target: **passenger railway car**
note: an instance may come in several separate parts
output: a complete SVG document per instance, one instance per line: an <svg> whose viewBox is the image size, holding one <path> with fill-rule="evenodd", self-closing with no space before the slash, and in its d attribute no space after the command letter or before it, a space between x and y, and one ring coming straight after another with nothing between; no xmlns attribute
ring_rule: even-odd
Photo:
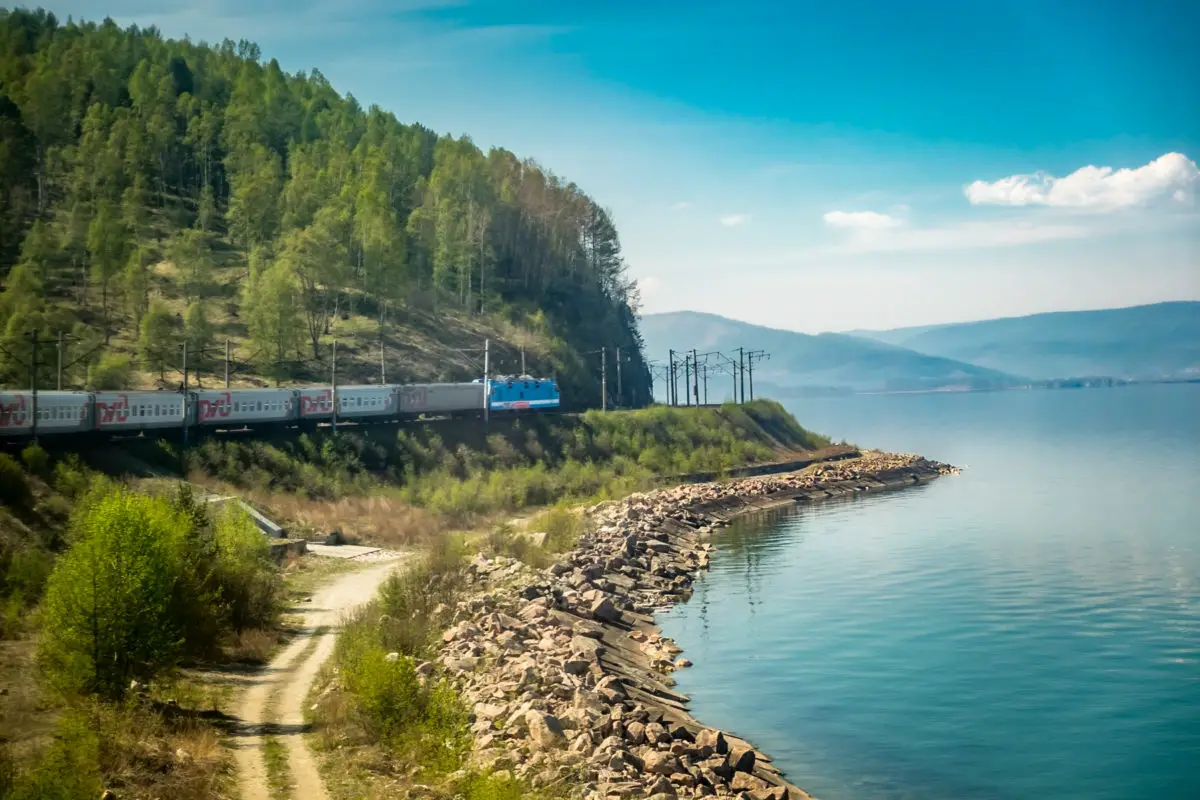
<svg viewBox="0 0 1200 800"><path fill-rule="evenodd" d="M182 426L190 399L177 392L154 391L92 393L91 397L94 405L95 423L93 429L97 431L120 432L137 432L162 428L178 428ZM39 408L45 393L39 392ZM43 430L39 421L39 434Z"/></svg>
<svg viewBox="0 0 1200 800"><path fill-rule="evenodd" d="M37 398L37 426L39 430L56 433L78 433L92 430L93 424L91 395L84 392L39 392ZM33 429L33 403L32 392L0 392L0 436L25 436L31 434Z"/></svg>
<svg viewBox="0 0 1200 800"><path fill-rule="evenodd" d="M483 412L484 388L481 382L475 383L446 383L408 384L399 386L400 412L405 415L424 414L439 414L460 412Z"/></svg>
<svg viewBox="0 0 1200 800"><path fill-rule="evenodd" d="M332 387L306 387L294 389L247 389L187 391L71 392L46 391L37 393L37 421L34 425L32 392L0 392L0 440L37 435L78 435L94 432L125 435L193 428L207 430L312 424L333 419L334 393ZM337 418L351 423L396 421L421 415L482 415L486 398L488 412L509 413L557 409L560 401L558 387L552 379L522 376L464 383L353 385L337 387Z"/></svg>

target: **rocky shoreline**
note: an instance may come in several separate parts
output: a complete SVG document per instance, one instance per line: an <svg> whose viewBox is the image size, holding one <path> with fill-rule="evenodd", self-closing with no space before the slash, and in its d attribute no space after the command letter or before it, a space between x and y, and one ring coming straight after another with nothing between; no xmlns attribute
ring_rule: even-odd
<svg viewBox="0 0 1200 800"><path fill-rule="evenodd" d="M821 463L798 472L740 479L725 483L691 484L634 496L588 510L590 528L575 548L545 570L535 571L512 559L477 557L469 566L481 592L458 605L455 625L445 632L439 661L460 683L473 713L474 764L493 771L508 770L538 786L570 785L570 795L591 800L614 798L738 797L744 800L794 800L810 796L787 781L766 755L733 734L706 728L687 713L688 698L672 690L671 672L690 664L653 623L654 610L688 599L695 574L707 568L714 545L707 539L736 516L759 509L915 485L956 471L953 467L914 456L868 452L855 459Z"/></svg>

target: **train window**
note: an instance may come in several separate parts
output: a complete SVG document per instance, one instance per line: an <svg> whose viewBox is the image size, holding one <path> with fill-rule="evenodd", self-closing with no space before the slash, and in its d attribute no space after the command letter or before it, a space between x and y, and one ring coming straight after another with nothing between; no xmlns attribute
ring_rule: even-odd
<svg viewBox="0 0 1200 800"><path fill-rule="evenodd" d="M535 381L534 386L536 388L540 388L540 381Z"/></svg>
<svg viewBox="0 0 1200 800"><path fill-rule="evenodd" d="M258 401L257 406L257 411L262 411L262 401Z"/></svg>

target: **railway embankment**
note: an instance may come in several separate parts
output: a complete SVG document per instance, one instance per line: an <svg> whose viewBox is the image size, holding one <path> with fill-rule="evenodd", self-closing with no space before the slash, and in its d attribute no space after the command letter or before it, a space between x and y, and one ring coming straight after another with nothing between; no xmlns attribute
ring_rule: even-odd
<svg viewBox="0 0 1200 800"><path fill-rule="evenodd" d="M486 771L506 770L538 787L561 787L566 795L593 799L650 796L654 798L732 796L757 800L809 797L749 742L729 732L710 729L688 713L688 698L673 690L672 672L689 664L654 624L654 611L689 598L692 584L719 546L719 531L740 515L774 506L811 502L911 486L956 471L950 466L917 457L871 452L856 457L811 465L803 470L718 483L692 484L636 495L589 509L590 530L571 551L544 570L522 570L509 559L477 557L470 565L478 593L458 604L453 623L443 636L437 662L461 683L463 696L472 709L473 762Z"/></svg>

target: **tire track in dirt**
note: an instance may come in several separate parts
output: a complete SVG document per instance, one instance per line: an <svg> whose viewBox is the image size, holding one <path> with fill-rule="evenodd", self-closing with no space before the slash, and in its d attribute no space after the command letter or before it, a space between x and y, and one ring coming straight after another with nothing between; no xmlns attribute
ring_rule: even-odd
<svg viewBox="0 0 1200 800"><path fill-rule="evenodd" d="M263 734L268 733L285 744L293 785L292 800L329 800L315 760L304 739L308 727L304 720L303 706L317 672L333 651L338 630L345 614L373 599L380 586L405 557L395 553L391 558L375 561L363 569L342 575L315 592L306 608L301 633L254 678L242 697L236 712L239 719L234 745L240 795L245 800L269 800L270 796L263 753Z"/></svg>

